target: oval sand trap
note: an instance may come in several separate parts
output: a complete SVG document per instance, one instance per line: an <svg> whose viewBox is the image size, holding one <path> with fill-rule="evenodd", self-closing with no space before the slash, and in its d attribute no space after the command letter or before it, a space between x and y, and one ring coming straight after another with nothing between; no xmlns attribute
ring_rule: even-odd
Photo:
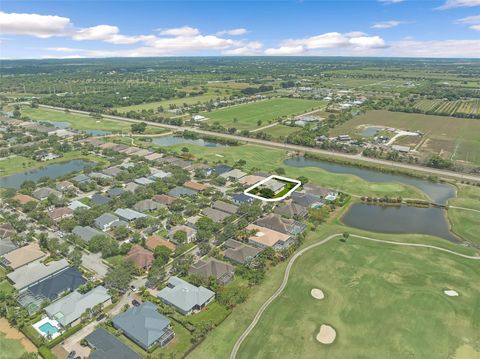
<svg viewBox="0 0 480 359"><path fill-rule="evenodd" d="M454 290L444 290L444 294L445 294L450 297L455 297L459 296L459 293Z"/></svg>
<svg viewBox="0 0 480 359"><path fill-rule="evenodd" d="M321 325L320 330L316 337L317 341L318 341L323 344L329 344L333 343L336 337L336 332L334 328L328 325Z"/></svg>
<svg viewBox="0 0 480 359"><path fill-rule="evenodd" d="M315 288L311 290L311 296L316 299L322 300L325 297L324 294L322 290L317 288Z"/></svg>

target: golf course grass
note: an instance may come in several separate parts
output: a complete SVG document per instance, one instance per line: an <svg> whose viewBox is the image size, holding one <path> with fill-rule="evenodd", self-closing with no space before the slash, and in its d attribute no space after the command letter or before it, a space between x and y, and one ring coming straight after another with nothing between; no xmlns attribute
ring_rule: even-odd
<svg viewBox="0 0 480 359"><path fill-rule="evenodd" d="M448 215L453 231L464 238L468 238L473 242L480 246L480 212L471 211L463 209L450 208L448 211ZM459 186L457 197L450 200L449 205L477 210L480 211L480 187L466 186Z"/></svg>
<svg viewBox="0 0 480 359"><path fill-rule="evenodd" d="M480 274L479 262L428 249L401 247L389 244L367 242L351 237L345 244L336 239L311 250L300 257L293 267L287 287L280 297L272 303L240 348L237 358L320 358L399 358L412 357L427 358L450 357L458 350L476 354L480 351L480 333L478 329L480 313L476 310L480 289L472 284ZM286 264L282 263L269 271L265 281L253 291L247 302L237 307L232 313L188 358L228 357L235 342L250 323L259 307L273 294L280 284ZM397 235L375 234L351 229L335 224L325 224L309 234L304 246L317 242L331 234L346 231L385 240L429 244L471 254L473 251L430 236L418 235ZM316 341L315 337L321 324L331 324L337 332L337 339L332 345L324 346ZM320 302L310 296L311 288L321 288L327 297ZM442 293L446 288L458 291L461 296L451 298Z"/></svg>
<svg viewBox="0 0 480 359"><path fill-rule="evenodd" d="M282 98L275 98L246 104L238 105L210 112L201 113L209 119L207 123L219 122L223 126L227 128L235 128L238 130L253 130L268 125L270 121L274 121L281 117L301 114L305 112L320 108L324 106L326 102L302 99ZM260 126L257 122L261 121ZM268 129L264 130L268 133Z"/></svg>

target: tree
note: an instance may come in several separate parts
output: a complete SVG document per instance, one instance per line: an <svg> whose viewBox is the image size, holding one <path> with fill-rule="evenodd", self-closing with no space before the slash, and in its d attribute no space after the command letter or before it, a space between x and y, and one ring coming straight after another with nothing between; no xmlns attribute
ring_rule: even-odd
<svg viewBox="0 0 480 359"><path fill-rule="evenodd" d="M83 254L81 250L77 248L74 249L74 250L70 252L69 256L68 256L70 261L74 267L80 267Z"/></svg>
<svg viewBox="0 0 480 359"><path fill-rule="evenodd" d="M108 288L114 289L121 292L125 292L128 287L131 280L136 269L134 263L129 261L123 261L122 263L115 266L109 269L105 277L105 286Z"/></svg>
<svg viewBox="0 0 480 359"><path fill-rule="evenodd" d="M157 246L154 251L154 255L156 259L160 259L163 263L164 264L168 263L170 256L172 252L170 249L164 246Z"/></svg>
<svg viewBox="0 0 480 359"><path fill-rule="evenodd" d="M186 243L188 238L186 232L182 230L179 230L174 233L173 238L174 239L176 243L183 244L181 243Z"/></svg>
<svg viewBox="0 0 480 359"><path fill-rule="evenodd" d="M350 235L348 232L344 232L342 235L342 242L346 242L348 239Z"/></svg>
<svg viewBox="0 0 480 359"><path fill-rule="evenodd" d="M164 264L163 258L159 257L154 260L147 276L148 284L149 286L153 287L157 287L162 283L166 276L166 273L164 268L163 267L165 263Z"/></svg>
<svg viewBox="0 0 480 359"><path fill-rule="evenodd" d="M145 122L139 122L141 123L136 123L131 125L132 134L133 133L144 133L146 129L147 125Z"/></svg>

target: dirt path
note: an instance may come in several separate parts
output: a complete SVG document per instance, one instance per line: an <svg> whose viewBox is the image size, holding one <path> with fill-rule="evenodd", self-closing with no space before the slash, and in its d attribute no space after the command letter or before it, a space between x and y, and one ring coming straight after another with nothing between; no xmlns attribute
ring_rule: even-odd
<svg viewBox="0 0 480 359"><path fill-rule="evenodd" d="M480 213L480 210L469 208L454 206L448 206L448 208L457 209L463 210L476 212Z"/></svg>
<svg viewBox="0 0 480 359"><path fill-rule="evenodd" d="M333 234L319 242L314 243L304 248L295 254L289 261L286 268L282 282L280 286L271 297L267 299L257 312L254 318L250 324L238 339L233 348L230 355L230 359L235 359L237 355L241 345L251 332L259 321L261 317L270 304L281 295L288 282L291 269L297 259L306 252L314 248L322 245L334 238L341 236L343 234ZM389 241L351 234L350 237L353 238L380 243L387 244L410 247L416 247L433 249L468 259L480 260L480 256L472 256L463 254L450 250L444 248L431 245L423 244Z"/></svg>
<svg viewBox="0 0 480 359"><path fill-rule="evenodd" d="M33 343L27 338L18 330L10 325L6 318L0 318L0 332L5 334L5 339L11 339L19 341L20 343L27 352L37 352L37 349Z"/></svg>

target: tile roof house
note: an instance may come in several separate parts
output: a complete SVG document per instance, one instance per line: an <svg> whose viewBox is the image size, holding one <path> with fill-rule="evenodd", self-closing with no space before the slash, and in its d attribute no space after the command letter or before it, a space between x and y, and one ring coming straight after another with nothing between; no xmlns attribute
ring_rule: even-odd
<svg viewBox="0 0 480 359"><path fill-rule="evenodd" d="M11 251L3 256L1 260L2 264L15 269L19 268L39 259L44 257L45 253L41 250L39 244L34 242L24 246Z"/></svg>
<svg viewBox="0 0 480 359"><path fill-rule="evenodd" d="M103 308L111 303L111 297L108 293L106 288L102 286L99 286L94 288L85 294L75 291L47 306L44 309L49 318L54 319L64 327L71 325L73 326L79 323L82 315L86 310L101 304Z"/></svg>
<svg viewBox="0 0 480 359"><path fill-rule="evenodd" d="M281 215L288 218L298 217L299 218L305 218L308 213L308 211L306 207L300 205L295 203L292 201L288 201L281 204L274 209L274 213Z"/></svg>
<svg viewBox="0 0 480 359"><path fill-rule="evenodd" d="M169 191L168 194L168 195L173 197L190 196L188 197L196 195L197 192L193 190L184 187L178 186Z"/></svg>
<svg viewBox="0 0 480 359"><path fill-rule="evenodd" d="M262 252L262 249L254 247L244 243L231 239L228 240L223 243L227 248L224 253L224 257L236 263L243 265L247 264L251 260L255 258L258 254Z"/></svg>
<svg viewBox="0 0 480 359"><path fill-rule="evenodd" d="M202 214L207 217L211 219L216 223L220 223L224 221L226 218L230 217L230 214L213 208L206 208L202 210Z"/></svg>
<svg viewBox="0 0 480 359"><path fill-rule="evenodd" d="M94 237L97 236L104 236L104 233L101 232L89 226L83 226L85 227L79 226L75 226L73 230L72 229L72 233L82 239L83 241L88 242Z"/></svg>
<svg viewBox="0 0 480 359"><path fill-rule="evenodd" d="M148 216L144 214L134 210L127 208L118 208L114 213L121 219L128 222L136 220L136 219L145 218Z"/></svg>
<svg viewBox="0 0 480 359"><path fill-rule="evenodd" d="M54 195L59 198L63 197L62 196L61 192L58 191L48 187L42 187L33 191L32 194L33 197L39 200L43 200L48 198L48 196L53 195Z"/></svg>
<svg viewBox="0 0 480 359"><path fill-rule="evenodd" d="M64 219L68 218L73 217L73 210L67 207L58 207L60 208L56 208L49 212L47 214L49 218L56 222L62 221Z"/></svg>
<svg viewBox="0 0 480 359"><path fill-rule="evenodd" d="M175 276L171 276L168 280L167 286L158 292L157 296L165 303L171 306L184 315L188 315L205 307L215 298L215 293L212 291L202 286L197 287Z"/></svg>
<svg viewBox="0 0 480 359"><path fill-rule="evenodd" d="M75 187L72 182L68 181L61 181L57 183L56 184L56 189L61 192L68 191L66 190L74 189Z"/></svg>
<svg viewBox="0 0 480 359"><path fill-rule="evenodd" d="M249 243L250 243L259 247L262 248L270 247L278 251L287 248L295 242L292 236L263 227L254 224L250 224L245 228L250 231L255 231L256 233L249 237Z"/></svg>
<svg viewBox="0 0 480 359"><path fill-rule="evenodd" d="M134 244L128 253L125 258L126 261L131 261L139 268L146 270L150 269L151 266L154 260L154 256L152 252L146 249L139 245Z"/></svg>
<svg viewBox="0 0 480 359"><path fill-rule="evenodd" d="M15 288L20 291L28 287L40 282L44 279L53 275L69 267L68 263L66 259L62 259L55 262L51 262L47 265L39 262L32 262L12 272L7 274L8 279L12 282Z"/></svg>
<svg viewBox="0 0 480 359"><path fill-rule="evenodd" d="M147 301L139 306L131 308L125 312L113 317L112 322L114 327L120 330L129 338L145 350L147 350L157 344L164 346L173 339L175 334L171 328L169 319L158 312L155 304Z"/></svg>
<svg viewBox="0 0 480 359"><path fill-rule="evenodd" d="M300 234L307 227L303 223L290 219L284 218L277 214L271 213L266 216L256 221L256 224L263 227L271 229L275 231L280 232L285 234L296 235Z"/></svg>
<svg viewBox="0 0 480 359"><path fill-rule="evenodd" d="M150 199L146 199L136 203L133 207L136 210L142 212L153 211L157 210L161 208L165 208L165 205Z"/></svg>
<svg viewBox="0 0 480 359"><path fill-rule="evenodd" d="M170 241L154 235L149 237L145 240L145 247L152 251L154 251L156 247L163 246L171 250L171 251L175 251L176 247L176 245Z"/></svg>
<svg viewBox="0 0 480 359"><path fill-rule="evenodd" d="M208 188L206 185L193 181L187 181L182 185L186 188L196 191L202 191Z"/></svg>
<svg viewBox="0 0 480 359"><path fill-rule="evenodd" d="M234 268L231 264L218 260L214 258L209 258L206 260L201 260L191 265L188 271L190 275L194 275L207 280L211 277L214 277L219 283L223 285L231 281L234 275Z"/></svg>
<svg viewBox="0 0 480 359"><path fill-rule="evenodd" d="M259 182L264 179L265 179L265 177L253 175L248 175L244 177L242 177L239 181L240 183L247 186L251 186Z"/></svg>
<svg viewBox="0 0 480 359"><path fill-rule="evenodd" d="M162 194L158 195L156 195L152 197L153 200L160 203L168 206L176 200L176 198L168 195Z"/></svg>
<svg viewBox="0 0 480 359"><path fill-rule="evenodd" d="M85 337L89 347L95 349L89 354L89 359L142 359L142 357L114 336L104 329L99 327Z"/></svg>
<svg viewBox="0 0 480 359"><path fill-rule="evenodd" d="M105 213L96 218L94 222L97 228L101 229L102 231L106 231L110 229L114 223L118 222L119 218L116 216L109 213Z"/></svg>
<svg viewBox="0 0 480 359"><path fill-rule="evenodd" d="M231 214L233 214L237 213L238 209L238 206L222 201L218 200L212 204L212 208Z"/></svg>
<svg viewBox="0 0 480 359"><path fill-rule="evenodd" d="M18 194L13 197L14 200L19 202L21 204L19 205L24 205L30 202L37 202L37 199L34 198L28 195L22 194Z"/></svg>

